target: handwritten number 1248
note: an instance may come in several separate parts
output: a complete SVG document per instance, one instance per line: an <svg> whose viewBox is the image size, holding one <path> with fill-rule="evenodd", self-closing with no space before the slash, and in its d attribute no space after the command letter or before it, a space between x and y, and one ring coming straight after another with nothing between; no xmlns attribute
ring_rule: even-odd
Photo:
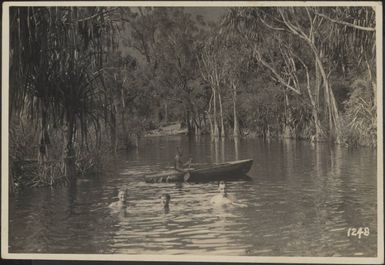
<svg viewBox="0 0 385 265"><path fill-rule="evenodd" d="M358 228L349 228L347 232L347 235L348 237L353 236L360 238L361 238L362 235L367 236L369 236L370 232L368 227L362 228L364 227L360 227Z"/></svg>

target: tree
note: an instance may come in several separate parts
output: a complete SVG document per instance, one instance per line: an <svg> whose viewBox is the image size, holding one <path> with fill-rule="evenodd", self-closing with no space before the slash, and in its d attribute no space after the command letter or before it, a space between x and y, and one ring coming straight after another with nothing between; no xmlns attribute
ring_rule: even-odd
<svg viewBox="0 0 385 265"><path fill-rule="evenodd" d="M353 51L359 49L369 51L373 50L373 22L374 17L369 8L320 8L316 7L292 8L275 7L277 8L241 8L233 9L231 19L235 29L240 32L244 39L254 45L254 55L261 65L270 71L272 78L277 81L288 90L300 96L304 90L312 109L316 139L326 132L338 142L341 141L340 115L334 94L331 78L336 71L337 65L346 70L346 63L340 56L350 58ZM357 31L364 31L368 36L362 35L358 37ZM276 34L274 38L268 37L273 29ZM326 118L319 117L319 113L327 113ZM302 50L302 54L295 54L297 50ZM321 126L323 121L328 126ZM277 59L282 62L277 64ZM363 45L367 45L365 50ZM338 53L340 57L336 57Z"/></svg>
<svg viewBox="0 0 385 265"><path fill-rule="evenodd" d="M10 45L11 49L10 62L11 81L10 86L11 118L13 114L17 115L22 112L26 112L34 120L39 121L41 133L38 159L42 162L47 159L47 150L50 142L48 132L49 124L57 125L62 129L64 142L63 155L64 174L68 179L73 179L75 175L75 159L74 142L78 129L81 134L81 141L85 139L88 132L88 123L97 124L97 106L98 80L100 80L100 62L104 54L102 47L102 37L106 32L106 28L114 11L112 8L36 7L20 7L10 9L11 28Z"/></svg>

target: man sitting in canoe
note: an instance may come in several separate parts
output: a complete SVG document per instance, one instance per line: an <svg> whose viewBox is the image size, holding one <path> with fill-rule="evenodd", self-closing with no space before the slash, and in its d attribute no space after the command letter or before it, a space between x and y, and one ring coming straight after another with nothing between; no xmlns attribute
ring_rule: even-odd
<svg viewBox="0 0 385 265"><path fill-rule="evenodd" d="M191 157L187 162L183 162L182 160L183 152L179 146L177 148L177 153L175 157L175 162L174 166L175 170L186 173L185 178L186 182L190 176L189 171L192 160Z"/></svg>

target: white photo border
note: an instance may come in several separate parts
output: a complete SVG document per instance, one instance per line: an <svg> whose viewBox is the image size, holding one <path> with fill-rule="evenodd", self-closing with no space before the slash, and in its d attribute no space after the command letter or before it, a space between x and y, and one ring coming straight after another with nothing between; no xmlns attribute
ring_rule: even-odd
<svg viewBox="0 0 385 265"><path fill-rule="evenodd" d="M24 2L4 2L2 8L2 107L1 114L2 118L1 155L1 240L1 258L7 259L50 260L78 260L101 261L162 261L185 262L213 262L280 263L291 263L366 264L384 264L384 242L383 211L384 207L383 200L383 92L383 35L383 21L382 2L370 2L326 1L320 2L308 1L304 2L300 1L228 1L120 1L63 1L59 2L47 1L38 2L26 1ZM126 6L158 6L211 7L240 7L295 6L299 7L312 6L370 6L374 8L376 13L376 45L377 97L377 257L303 257L273 256L214 256L180 255L132 255L110 254L55 254L9 253L9 245L8 228L9 218L8 205L9 201L8 168L8 157L9 153L8 138L9 126L8 122L9 106L9 7L22 7L23 6Z"/></svg>

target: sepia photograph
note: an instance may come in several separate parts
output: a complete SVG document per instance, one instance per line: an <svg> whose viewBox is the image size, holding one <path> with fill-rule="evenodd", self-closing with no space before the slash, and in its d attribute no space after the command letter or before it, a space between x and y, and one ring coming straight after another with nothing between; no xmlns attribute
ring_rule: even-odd
<svg viewBox="0 0 385 265"><path fill-rule="evenodd" d="M221 262L337 263L383 264L383 159L382 2L193 2L128 2L63 2L5 2L2 9L2 74L1 255L2 259Z"/></svg>

